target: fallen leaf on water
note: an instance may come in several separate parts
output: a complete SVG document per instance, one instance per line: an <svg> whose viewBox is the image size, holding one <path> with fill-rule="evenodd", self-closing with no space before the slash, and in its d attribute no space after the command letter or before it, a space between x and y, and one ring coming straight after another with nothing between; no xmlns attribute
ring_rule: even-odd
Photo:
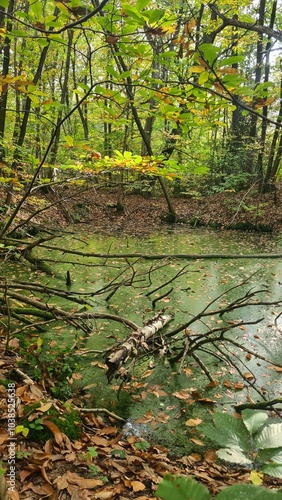
<svg viewBox="0 0 282 500"><path fill-rule="evenodd" d="M197 438L190 438L190 441L194 443L195 444L199 445L200 446L204 446L204 443Z"/></svg>
<svg viewBox="0 0 282 500"><path fill-rule="evenodd" d="M281 372L282 374L282 367L276 366L275 366L269 365L271 366L267 366L267 368L275 371L279 373Z"/></svg>
<svg viewBox="0 0 282 500"><path fill-rule="evenodd" d="M186 426L193 427L199 425L202 421L202 419L198 418L194 419L188 419L185 423Z"/></svg>
<svg viewBox="0 0 282 500"><path fill-rule="evenodd" d="M243 383L234 383L234 389L237 390L243 390L245 386Z"/></svg>

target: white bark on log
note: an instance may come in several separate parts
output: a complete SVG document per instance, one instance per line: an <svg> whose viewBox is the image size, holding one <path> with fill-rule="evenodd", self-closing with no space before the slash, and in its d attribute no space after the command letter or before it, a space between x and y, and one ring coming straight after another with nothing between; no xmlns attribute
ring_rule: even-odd
<svg viewBox="0 0 282 500"><path fill-rule="evenodd" d="M142 327L133 333L128 337L118 346L114 346L110 353L106 359L106 364L108 367L107 376L109 381L111 380L114 374L118 371L122 364L124 364L131 358L135 357L142 352L149 350L148 341L171 320L173 319L174 315L172 314L164 314L164 311L160 311Z"/></svg>

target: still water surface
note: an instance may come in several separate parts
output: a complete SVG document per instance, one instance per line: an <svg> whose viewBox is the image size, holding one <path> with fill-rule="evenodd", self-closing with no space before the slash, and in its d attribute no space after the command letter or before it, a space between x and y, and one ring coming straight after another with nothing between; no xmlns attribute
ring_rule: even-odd
<svg viewBox="0 0 282 500"><path fill-rule="evenodd" d="M121 286L108 302L104 300L107 295L93 296L92 311L107 311L130 319L141 326L145 320L153 316L152 301L173 286L173 290L164 299L157 302L156 311L166 307L176 315L173 321L165 330L170 331L200 312L209 303L228 289L250 277L247 285L241 290L236 289L230 292L228 299L232 300L254 287L263 291L260 298L266 301L282 300L282 259L246 259L243 255L282 252L282 239L268 234L251 234L234 231L221 232L202 229L173 229L147 237L117 237L85 233L63 236L56 241L57 246L69 250L107 254L240 254L240 259L200 259L194 260L176 259L156 260L105 258L81 257L62 252L41 249L41 255L57 261L52 267L63 277L68 270L71 274L73 291L96 292L120 274L118 281L130 279L133 267L137 279L132 286ZM261 399L254 389L234 390L234 385L241 380L232 366L224 365L216 358L205 355L203 361L220 384L212 389L205 389L209 381L193 359L188 364L189 371L179 372L178 367L172 367L164 360L145 359L134 371L135 379L129 392L122 389L117 399L117 381L108 386L104 371L92 364L92 358L82 358L80 362L84 365L82 385L89 386L91 406L105 406L130 418L132 422L141 421L147 425L154 438L178 452L188 451L191 444L188 430L185 426L186 419L208 413L210 408L186 403L173 395L184 389L194 388L201 396L215 400L220 408L232 409L232 405L238 401L245 401L248 395L255 400ZM232 331L233 338L276 363L282 363L282 320L274 325L274 319L282 310L282 306L263 306L247 308L232 314L229 319L250 321L265 318L258 324ZM281 373L269 368L270 364L247 358L245 353L230 346L230 353L237 361L242 373L252 372L257 380L256 385L268 398L280 396L282 392ZM83 347L87 349L103 349L129 333L123 325L102 320L94 322L92 334L84 340ZM168 281L182 269L186 271L177 280L149 296L145 294ZM39 280L44 280L51 285L62 286L62 281L41 276ZM200 321L192 326L192 333L201 332L202 325ZM70 332L69 326L63 334L71 341L77 332ZM152 373L143 378L144 371L149 370L156 365ZM151 268L149 280L147 271Z"/></svg>

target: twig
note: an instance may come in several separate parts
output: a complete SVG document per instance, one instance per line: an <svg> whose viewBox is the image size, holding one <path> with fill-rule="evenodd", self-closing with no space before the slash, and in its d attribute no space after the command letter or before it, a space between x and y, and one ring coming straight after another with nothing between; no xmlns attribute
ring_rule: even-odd
<svg viewBox="0 0 282 500"><path fill-rule="evenodd" d="M85 413L104 413L113 418L124 423L127 421L123 418L110 411L105 408L84 408L74 407L77 411Z"/></svg>

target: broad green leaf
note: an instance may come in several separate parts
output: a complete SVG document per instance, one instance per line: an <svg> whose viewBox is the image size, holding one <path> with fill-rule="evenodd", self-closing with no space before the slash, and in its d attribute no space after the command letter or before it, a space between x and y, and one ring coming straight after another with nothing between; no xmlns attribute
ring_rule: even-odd
<svg viewBox="0 0 282 500"><path fill-rule="evenodd" d="M209 424L205 424L198 426L204 434L213 441L220 445L221 447L241 449L243 451L249 451L249 435L244 424L243 424L242 420L236 418L231 415L224 413L215 412L214 417L214 421L215 425Z"/></svg>
<svg viewBox="0 0 282 500"><path fill-rule="evenodd" d="M241 449L233 447L234 448L226 448L218 450L216 453L219 458L228 462L243 465L251 465L252 461L245 456Z"/></svg>
<svg viewBox="0 0 282 500"><path fill-rule="evenodd" d="M130 5L127 4L123 6L123 9L125 13L126 14L137 22L139 26L144 24L144 19L141 15L136 8Z"/></svg>
<svg viewBox="0 0 282 500"><path fill-rule="evenodd" d="M220 48L212 44L203 44L199 46L199 52L201 56L203 56L206 61L211 65L214 63L217 57L219 52L220 52Z"/></svg>
<svg viewBox="0 0 282 500"><path fill-rule="evenodd" d="M44 47L48 45L49 43L48 39L46 39L45 37L41 37L37 39L38 46L39 44L42 47Z"/></svg>
<svg viewBox="0 0 282 500"><path fill-rule="evenodd" d="M6 8L8 8L9 0L0 0L0 6Z"/></svg>
<svg viewBox="0 0 282 500"><path fill-rule="evenodd" d="M218 63L218 67L226 66L238 63L244 61L244 56L231 56L220 60Z"/></svg>
<svg viewBox="0 0 282 500"><path fill-rule="evenodd" d="M276 463L271 463L262 467L261 470L265 474L273 476L273 477L282 478L282 463L281 465Z"/></svg>
<svg viewBox="0 0 282 500"><path fill-rule="evenodd" d="M260 449L272 448L276 448L281 447L282 441L282 423L274 423L276 424L271 424L264 428L255 438L255 445Z"/></svg>
<svg viewBox="0 0 282 500"><path fill-rule="evenodd" d="M203 71L200 75L198 79L198 80L199 85L201 85L208 81L209 77L209 75L208 71Z"/></svg>
<svg viewBox="0 0 282 500"><path fill-rule="evenodd" d="M243 484L241 485L236 485L228 487L223 490L216 496L216 500L272 500L275 495L277 500L282 499L282 493L280 492L272 491L268 489L259 486Z"/></svg>
<svg viewBox="0 0 282 500"><path fill-rule="evenodd" d="M119 78L119 72L114 69L113 66L107 65L106 68L107 73L114 77L115 78Z"/></svg>
<svg viewBox="0 0 282 500"><path fill-rule="evenodd" d="M27 32L26 32L22 30L13 30L9 32L9 36L23 37L27 37Z"/></svg>
<svg viewBox="0 0 282 500"><path fill-rule="evenodd" d="M37 96L33 94L29 94L28 96L31 101L36 105L37 105L41 102L40 101Z"/></svg>
<svg viewBox="0 0 282 500"><path fill-rule="evenodd" d="M30 9L37 19L41 21L43 16L43 13L42 2L39 0L35 1L31 1L30 4Z"/></svg>
<svg viewBox="0 0 282 500"><path fill-rule="evenodd" d="M282 465L282 447L279 448L269 449L260 450L257 456L257 461L266 463L264 462L270 461L274 463L277 463Z"/></svg>
<svg viewBox="0 0 282 500"><path fill-rule="evenodd" d="M149 0L137 0L136 5L136 9L139 11L143 10L148 4L151 1Z"/></svg>
<svg viewBox="0 0 282 500"><path fill-rule="evenodd" d="M246 409L242 411L242 418L245 425L250 434L254 434L266 421L268 419L268 415L265 411L255 410Z"/></svg>
<svg viewBox="0 0 282 500"><path fill-rule="evenodd" d="M202 485L198 483L194 480L190 478L184 477L180 477L166 476L160 483L156 492L156 495L164 500L210 500L210 496L208 490Z"/></svg>
<svg viewBox="0 0 282 500"><path fill-rule="evenodd" d="M164 16L165 12L163 9L152 9L152 10L144 12L144 17L146 17L151 25L153 25L159 21Z"/></svg>

